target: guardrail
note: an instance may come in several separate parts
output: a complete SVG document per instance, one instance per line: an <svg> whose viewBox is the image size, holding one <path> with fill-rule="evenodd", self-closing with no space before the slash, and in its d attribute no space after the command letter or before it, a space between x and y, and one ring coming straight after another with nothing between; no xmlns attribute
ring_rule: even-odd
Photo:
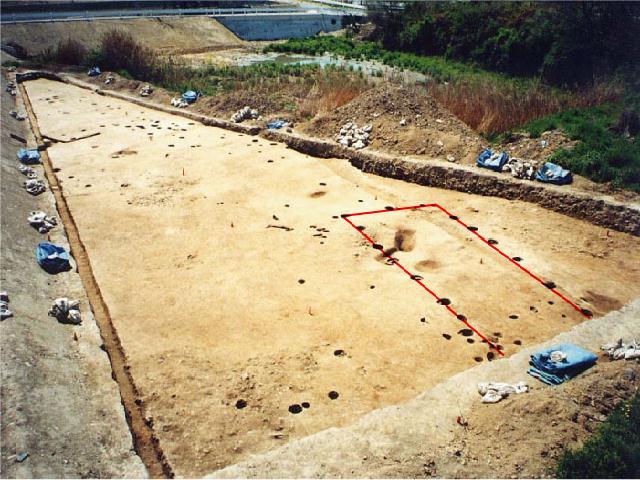
<svg viewBox="0 0 640 480"><path fill-rule="evenodd" d="M97 19L121 19L147 17L174 16L212 16L231 15L236 16L262 14L341 14L348 15L348 12L333 9L329 10L320 9L312 10L297 8L193 8L191 9L161 9L119 10L65 12L47 12L23 13L3 14L0 23L4 24L17 23L31 23L65 21L75 21Z"/></svg>

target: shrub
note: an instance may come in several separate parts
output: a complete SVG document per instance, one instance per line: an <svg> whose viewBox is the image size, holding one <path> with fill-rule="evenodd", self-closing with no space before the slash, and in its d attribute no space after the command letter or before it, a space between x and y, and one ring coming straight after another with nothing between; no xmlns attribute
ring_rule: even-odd
<svg viewBox="0 0 640 480"><path fill-rule="evenodd" d="M597 182L611 182L616 187L629 189L640 192L640 144L632 139L626 137L626 130L621 131L617 129L621 113L627 111L626 116L633 116L640 105L638 101L626 96L621 102L609 103L588 108L574 108L538 119L525 125L523 129L533 137L539 136L543 131L561 128L571 139L579 141L572 149L559 149L550 160Z"/></svg>
<svg viewBox="0 0 640 480"><path fill-rule="evenodd" d="M76 40L69 38L68 39L59 43L55 53L55 61L58 63L70 65L79 65L84 64L88 53L86 47Z"/></svg>
<svg viewBox="0 0 640 480"><path fill-rule="evenodd" d="M105 69L117 71L120 70L125 70L135 77L144 78L150 80L154 80L157 74L158 60L156 55L152 50L137 43L129 33L117 30L113 30L104 34L100 42L100 50L102 57L101 67Z"/></svg>
<svg viewBox="0 0 640 480"><path fill-rule="evenodd" d="M616 408L593 436L584 443L583 447L575 451L567 450L559 461L556 474L560 478L640 478L640 395L636 394L632 399Z"/></svg>

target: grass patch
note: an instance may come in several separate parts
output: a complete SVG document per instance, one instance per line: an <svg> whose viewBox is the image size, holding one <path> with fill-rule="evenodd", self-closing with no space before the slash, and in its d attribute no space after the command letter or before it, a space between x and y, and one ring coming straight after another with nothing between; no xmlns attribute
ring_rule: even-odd
<svg viewBox="0 0 640 480"><path fill-rule="evenodd" d="M582 448L575 451L566 451L559 461L556 473L559 478L640 478L640 395L636 394L632 399L616 408L593 436L586 441Z"/></svg>
<svg viewBox="0 0 640 480"><path fill-rule="evenodd" d="M533 137L537 137L546 130L561 129L572 139L579 142L571 149L561 149L552 155L549 160L597 182L611 182L616 188L624 188L640 192L640 145L630 135L637 135L634 125L624 127L625 119L639 110L637 100L628 99L624 102L610 103L583 109L571 109L530 122L522 128Z"/></svg>
<svg viewBox="0 0 640 480"><path fill-rule="evenodd" d="M18 60L7 60L3 62L2 62L1 66L4 67L8 68L9 67L16 67L16 68L22 65L22 62Z"/></svg>

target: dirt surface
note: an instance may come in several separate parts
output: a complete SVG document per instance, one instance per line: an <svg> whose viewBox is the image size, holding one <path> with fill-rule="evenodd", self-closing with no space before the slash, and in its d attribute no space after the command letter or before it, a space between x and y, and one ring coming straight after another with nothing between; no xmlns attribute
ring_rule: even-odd
<svg viewBox="0 0 640 480"><path fill-rule="evenodd" d="M213 97L206 96L188 109L209 116L226 119L246 105L256 108L261 114L260 120L246 120L243 124L265 127L269 119L280 118L294 123L293 131L318 138L326 138L334 142L331 132L345 124L335 115L328 119L321 114L310 121L306 113L308 100L316 100L304 84L290 84L285 88L253 87L222 93ZM465 139L460 143L445 144L441 139L431 143L428 148L415 150L416 154L406 154L418 161L455 159L457 163L475 165L476 155L489 145L449 113L443 113L439 106L435 114L450 119L452 123L434 123L445 131L437 136L443 138L447 135L457 136L462 131ZM507 151L511 155L524 159L533 158L541 162L561 147L571 147L574 143L561 132L554 130L543 134L540 139L534 139L522 134L515 134L513 140L493 148ZM119 91L136 96L144 82L127 79L111 72L105 72L100 76L91 78L71 71L66 73L99 89ZM613 188L611 184L599 184L575 174L572 186L564 186L563 191L572 190L603 195L625 203L638 203L640 196L633 192ZM408 127L400 127L397 118L389 117L380 121L379 130L385 133L377 143L375 139L365 151L379 150L397 154L399 150L387 146L399 144L401 138L414 143L415 138L407 140L404 136ZM162 105L169 105L171 98L179 94L154 86L154 92L147 100ZM351 102L344 105L344 109L356 111L361 98L370 93L366 84L354 86L361 89L363 93ZM117 79L111 84L103 83L109 74ZM463 159L457 161L456 152L467 152ZM394 86L396 93L404 91L404 87ZM462 150L454 148L469 140ZM539 185L535 182L520 180L529 185ZM427 96L429 106L434 100ZM448 154L446 145L452 146ZM542 140L546 141L545 147L540 144Z"/></svg>
<svg viewBox="0 0 640 480"><path fill-rule="evenodd" d="M3 478L146 477L145 469L135 453L121 403L117 384L112 380L109 360L101 347L102 341L78 275L73 271L53 276L46 273L37 264L34 253L37 243L48 238L55 243L69 248L63 227L59 225L47 235L41 235L25 221L31 210L42 210L57 217L53 195L48 191L34 198L21 187L25 177L17 169L16 151L23 146L36 146L26 122L18 122L9 116L9 111L15 108L14 101L5 91L5 78L2 74L2 122L1 225L2 237L1 258L2 268L0 289L8 291L14 316L0 323L1 381L0 401L1 409L0 474ZM61 296L79 299L83 322L78 326L61 324L46 314L53 300ZM39 175L43 177L42 166L34 166ZM21 461L23 453L29 455Z"/></svg>
<svg viewBox="0 0 640 480"><path fill-rule="evenodd" d="M530 353L569 341L597 353L602 344L618 338L639 338L640 299L620 309L600 318L584 322L542 344L531 346L500 362L485 363L464 371L427 390L409 402L371 412L347 427L330 429L290 443L266 454L256 455L241 463L211 474L209 478L332 478L346 476L357 478L524 478L549 476L555 467L559 441L568 447L576 447L619 401L629 399L639 387L638 362L609 362L601 357L597 365L569 382L557 387L546 386L526 374ZM529 385L531 392L511 397L494 406L481 404L477 383L490 381L514 383L524 381ZM460 415L470 424L466 429L456 421Z"/></svg>
<svg viewBox="0 0 640 480"><path fill-rule="evenodd" d="M361 126L368 124L373 126L370 148L406 155L417 155L429 158L450 159L462 163L473 163L486 142L468 127L436 102L422 87L415 87L381 84L333 112L313 119L309 124L301 127L302 132L316 136L333 139L345 123L354 122ZM407 123L403 126L399 123L403 120Z"/></svg>
<svg viewBox="0 0 640 480"><path fill-rule="evenodd" d="M461 461L457 464L452 462L430 472L433 476L452 477L493 477L498 469L500 478L538 478L548 475L560 456L566 448L576 448L593 433L611 411L620 403L631 398L640 388L640 362L611 362L602 357L598 364L574 380L561 385L554 390L540 389L525 395L515 395L496 405L476 404L466 418L469 424L466 428L458 428L452 448ZM522 442L527 448L513 448Z"/></svg>
<svg viewBox="0 0 640 480"><path fill-rule="evenodd" d="M131 33L138 42L164 53L179 53L198 52L244 46L244 42L214 19L206 17L196 16L184 18L171 17L112 20L103 20L14 24L4 24L0 35L3 43L13 41L25 48L29 55L34 55L48 48L56 48L59 42L72 38L78 41L90 49L98 46L101 36L105 33L114 29L122 30Z"/></svg>
<svg viewBox="0 0 640 480"><path fill-rule="evenodd" d="M467 337L454 317L383 260L339 217L341 213L436 201L497 241L505 251L523 258L523 265L559 285L560 291L599 316L638 296L640 239L606 230L526 204L416 186L363 174L343 161L315 159L262 139L209 127L56 82L37 80L26 84L42 132L47 136L71 138L97 132L97 136L51 146L49 152L58 176L129 361L132 374L165 454L178 475L197 476L332 426L347 425L373 409L406 401L446 378L487 360L487 347L476 337ZM480 330L500 341L507 356L580 323L585 317L483 245L441 213L409 211L361 219L366 231L386 246L399 245L395 256L426 279ZM328 395L332 390L340 394L334 401Z"/></svg>
<svg viewBox="0 0 640 480"><path fill-rule="evenodd" d="M529 134L525 132L512 134L512 138L509 141L502 143L498 149L506 151L512 157L523 159L527 161L534 161L540 163L544 161L551 155L561 148L571 148L578 142L570 140L561 130L544 131L539 138L531 138Z"/></svg>

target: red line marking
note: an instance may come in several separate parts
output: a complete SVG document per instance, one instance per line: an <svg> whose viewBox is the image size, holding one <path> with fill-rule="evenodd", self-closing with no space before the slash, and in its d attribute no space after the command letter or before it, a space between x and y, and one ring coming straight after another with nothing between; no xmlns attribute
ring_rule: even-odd
<svg viewBox="0 0 640 480"><path fill-rule="evenodd" d="M546 287L545 282L526 268L521 265L494 245L490 244L487 239L475 230L470 230L467 224L452 214L439 204L431 203L433 204L422 204L411 206L378 210L348 214L343 214L342 218L371 244L375 246L375 241L367 234L358 228L349 218L349 217L391 212L406 210L415 210L428 207L435 207L453 219L467 230L472 233L484 243L539 283L559 297L588 319L591 316L586 313L577 305L555 289ZM382 254L389 259L414 281L419 285L428 293L438 301L441 299L437 294L423 283L422 280L414 278L414 275L409 271L396 259L391 256L383 249L381 249ZM473 331L492 348L497 351L500 356L504 356L504 353L499 349L465 319L463 320L458 319L458 314L451 306L445 305L446 309L460 321L466 325Z"/></svg>

